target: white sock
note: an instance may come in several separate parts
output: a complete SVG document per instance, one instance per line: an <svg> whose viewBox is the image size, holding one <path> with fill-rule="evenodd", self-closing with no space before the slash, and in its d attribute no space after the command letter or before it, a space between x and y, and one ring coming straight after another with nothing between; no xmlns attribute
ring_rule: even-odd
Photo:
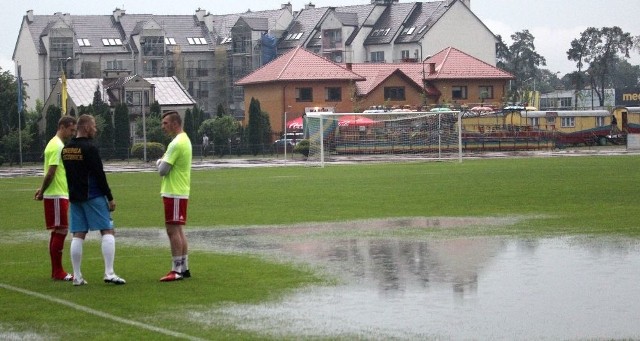
<svg viewBox="0 0 640 341"><path fill-rule="evenodd" d="M182 256L173 256L172 259L172 271L174 271L180 273L184 270L182 270L183 263Z"/></svg>
<svg viewBox="0 0 640 341"><path fill-rule="evenodd" d="M188 255L184 255L183 257L182 255L182 272L183 272L189 269L188 260Z"/></svg>
<svg viewBox="0 0 640 341"><path fill-rule="evenodd" d="M84 240L81 238L74 237L71 242L70 249L70 253L73 270L74 278L82 278L81 267L83 251L83 244Z"/></svg>
<svg viewBox="0 0 640 341"><path fill-rule="evenodd" d="M105 274L110 276L114 274L114 269L115 247L115 239L114 235L108 234L102 235L102 252L104 260L105 268Z"/></svg>

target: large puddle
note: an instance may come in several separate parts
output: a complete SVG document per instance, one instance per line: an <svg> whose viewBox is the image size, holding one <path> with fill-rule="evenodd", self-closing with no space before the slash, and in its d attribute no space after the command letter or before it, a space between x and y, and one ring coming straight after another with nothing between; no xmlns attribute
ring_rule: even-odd
<svg viewBox="0 0 640 341"><path fill-rule="evenodd" d="M513 219L487 219L441 218L408 220L351 222L339 224L312 224L287 228L269 227L215 229L189 229L190 248L232 252L246 252L309 264L339 280L337 285L301 289L280 301L261 305L231 305L209 311L192 312L190 319L207 325L223 323L277 337L308 338L418 339L489 339L493 340L536 339L640 339L640 241L635 239L597 237L574 237L527 239L494 237L464 238L403 237L397 230L408 226L412 228L433 227L446 228L467 224L490 225L511 223ZM130 243L167 242L162 231L127 229L120 232L119 241Z"/></svg>

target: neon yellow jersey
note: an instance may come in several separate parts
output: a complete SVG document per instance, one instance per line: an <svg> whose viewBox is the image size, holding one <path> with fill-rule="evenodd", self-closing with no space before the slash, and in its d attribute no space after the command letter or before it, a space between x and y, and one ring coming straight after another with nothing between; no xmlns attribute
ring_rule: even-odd
<svg viewBox="0 0 640 341"><path fill-rule="evenodd" d="M43 193L43 197L50 198L60 197L64 198L68 198L68 189L65 169L61 157L61 152L64 146L63 142L56 134L48 143L44 152L44 173L46 174L50 166L56 166L57 168L51 183Z"/></svg>
<svg viewBox="0 0 640 341"><path fill-rule="evenodd" d="M161 195L169 197L188 198L190 191L190 181L192 158L192 147L190 139L186 133L182 132L175 137L168 146L162 160L172 166L168 174L162 178L161 189Z"/></svg>

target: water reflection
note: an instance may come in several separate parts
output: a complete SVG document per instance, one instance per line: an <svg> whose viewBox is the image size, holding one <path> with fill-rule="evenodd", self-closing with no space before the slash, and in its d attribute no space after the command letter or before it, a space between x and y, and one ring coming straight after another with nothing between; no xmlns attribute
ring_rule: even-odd
<svg viewBox="0 0 640 341"><path fill-rule="evenodd" d="M542 239L478 238L433 239L426 237L403 238L381 231L373 237L346 233L341 228L329 227L324 230L306 227L293 229L269 228L254 228L190 231L191 247L229 252L250 252L287 260L294 259L317 266L342 280L337 286L305 288L279 302L260 305L235 305L192 313L191 319L199 323L222 323L276 337L309 338L421 339L483 339L502 340L525 339L640 339L640 305L636 303L640 298L640 243L634 239L597 237L551 238Z"/></svg>

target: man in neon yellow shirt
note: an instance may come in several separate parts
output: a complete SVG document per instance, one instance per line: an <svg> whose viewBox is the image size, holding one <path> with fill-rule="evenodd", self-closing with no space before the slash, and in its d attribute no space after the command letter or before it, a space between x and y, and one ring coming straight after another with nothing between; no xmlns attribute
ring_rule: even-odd
<svg viewBox="0 0 640 341"><path fill-rule="evenodd" d="M165 226L171 247L172 259L172 270L159 280L164 282L180 280L191 276L188 264L188 245L184 230L187 218L187 207L190 190L190 184L192 153L192 147L190 139L183 130L181 116L175 111L170 111L163 114L162 119L162 127L165 133L173 137L163 157L157 161L158 171L162 177L161 190L165 214Z"/></svg>
<svg viewBox="0 0 640 341"><path fill-rule="evenodd" d="M51 235L49 243L49 250L52 270L51 277L55 280L60 280L71 281L74 275L66 273L62 264L62 254L69 225L68 221L69 199L68 189L65 170L61 157L61 152L64 146L64 141L69 139L75 134L77 126L76 118L69 116L62 116L58 123L58 129L56 134L48 143L44 152L44 177L42 185L36 192L34 198L36 200L43 201L45 213L45 224L47 229L51 230Z"/></svg>

